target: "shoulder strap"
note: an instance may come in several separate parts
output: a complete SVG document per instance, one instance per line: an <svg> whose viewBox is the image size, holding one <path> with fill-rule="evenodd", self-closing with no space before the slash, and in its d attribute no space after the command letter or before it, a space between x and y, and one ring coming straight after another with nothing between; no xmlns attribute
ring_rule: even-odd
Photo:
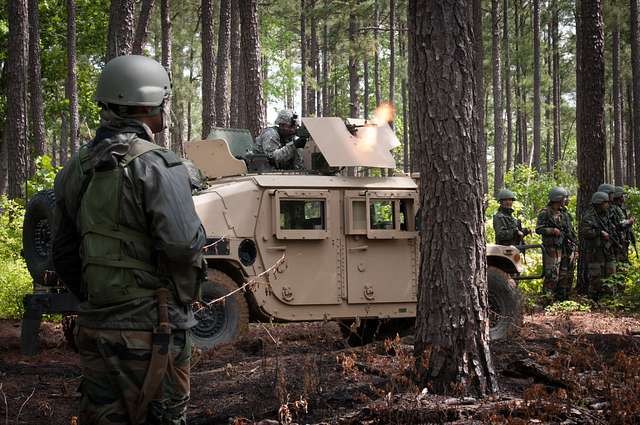
<svg viewBox="0 0 640 425"><path fill-rule="evenodd" d="M167 151L160 146L142 139L136 139L131 145L130 149L127 153L123 158L121 164L126 167L128 165L134 160L145 153L156 150L161 151Z"/></svg>

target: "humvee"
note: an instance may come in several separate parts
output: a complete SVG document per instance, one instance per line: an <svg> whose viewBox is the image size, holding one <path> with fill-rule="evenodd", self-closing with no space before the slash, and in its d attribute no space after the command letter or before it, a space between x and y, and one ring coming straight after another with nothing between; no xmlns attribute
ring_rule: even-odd
<svg viewBox="0 0 640 425"><path fill-rule="evenodd" d="M351 135L340 118L302 118L312 138L303 151L307 171L277 171L270 168L265 158L249 153L253 140L247 130L215 128L206 140L191 142L186 145L187 157L206 175L207 187L194 193L193 201L206 231L207 243L204 252L208 265L208 280L202 284L202 298L205 303L227 295L249 281L256 281L251 290L239 291L220 302L197 310L198 325L193 329L194 342L201 347L208 348L237 339L247 331L249 322L337 321L348 344L366 343L377 337L407 332L415 318L420 258L417 216L419 206L418 177L405 175L390 177L361 177L345 175L345 167L396 167L390 150L398 142L389 126L365 126ZM39 314L52 311L73 312L75 301L55 279L45 280L44 270L51 267L47 247L49 235L47 223L53 203L51 190L39 194L30 202L25 221L25 255L34 279L34 294L24 301L27 309L23 323L23 352L34 351L33 329L39 325ZM487 245L489 303L491 310L490 334L493 339L504 338L516 332L522 318L519 292L514 279L522 270L519 251L516 247Z"/></svg>

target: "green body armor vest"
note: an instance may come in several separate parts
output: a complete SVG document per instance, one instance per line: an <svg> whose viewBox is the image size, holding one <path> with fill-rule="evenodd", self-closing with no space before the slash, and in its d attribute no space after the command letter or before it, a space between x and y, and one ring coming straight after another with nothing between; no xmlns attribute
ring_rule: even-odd
<svg viewBox="0 0 640 425"><path fill-rule="evenodd" d="M103 171L94 170L90 163L87 149L80 150L80 165L85 176L85 191L81 198L79 215L82 241L83 276L89 303L99 306L121 303L137 298L154 296L155 289L141 287L135 275L135 271L145 271L153 275L157 274L157 266L153 260L153 241L148 235L119 223L120 206L125 169L132 161L144 153L162 148L149 142L138 139L131 146L128 152L114 169ZM135 245L135 252L144 253L145 261L126 255L125 245ZM158 285L161 280L158 275Z"/></svg>

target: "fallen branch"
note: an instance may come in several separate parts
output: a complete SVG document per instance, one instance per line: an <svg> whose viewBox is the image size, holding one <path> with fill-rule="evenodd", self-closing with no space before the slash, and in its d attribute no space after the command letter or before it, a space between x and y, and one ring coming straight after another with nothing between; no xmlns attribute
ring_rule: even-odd
<svg viewBox="0 0 640 425"><path fill-rule="evenodd" d="M3 384L1 382L0 385L0 393L2 396L4 402L5 408L5 424L7 425L9 424L8 411L8 406L6 394L4 392L2 388Z"/></svg>
<svg viewBox="0 0 640 425"><path fill-rule="evenodd" d="M33 396L36 388L34 387L32 391L32 392L23 403L20 408L16 417L16 425L19 423L19 418L23 409L29 401Z"/></svg>

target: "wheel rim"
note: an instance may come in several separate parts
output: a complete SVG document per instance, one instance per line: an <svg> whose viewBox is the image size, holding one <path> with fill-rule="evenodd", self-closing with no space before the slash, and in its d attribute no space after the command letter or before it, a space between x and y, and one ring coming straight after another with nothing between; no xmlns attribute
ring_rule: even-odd
<svg viewBox="0 0 640 425"><path fill-rule="evenodd" d="M213 306L204 308L196 313L195 317L198 323L192 330L193 334L197 337L203 339L213 338L224 330L227 321L227 317L224 305L218 304L214 304ZM212 300L212 298L204 297L204 301L208 302Z"/></svg>
<svg viewBox="0 0 640 425"><path fill-rule="evenodd" d="M34 227L34 240L35 250L38 255L42 257L47 257L50 249L51 239L51 231L49 223L47 219L39 219Z"/></svg>

